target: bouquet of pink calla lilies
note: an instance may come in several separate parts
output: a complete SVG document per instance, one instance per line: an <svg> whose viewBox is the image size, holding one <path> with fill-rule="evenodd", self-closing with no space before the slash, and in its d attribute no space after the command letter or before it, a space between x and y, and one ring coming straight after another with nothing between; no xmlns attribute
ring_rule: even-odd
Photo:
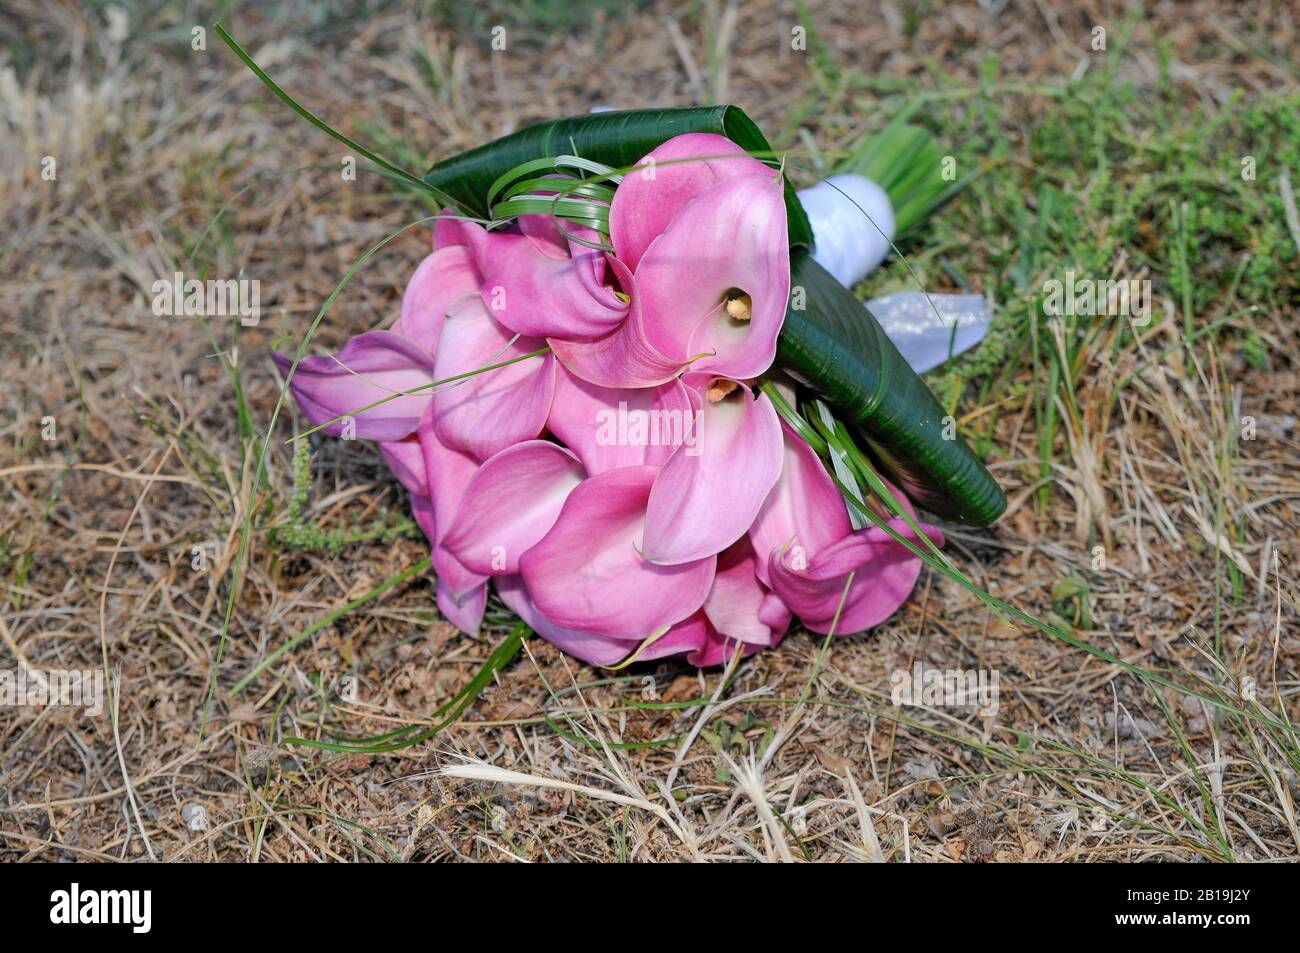
<svg viewBox="0 0 1300 953"><path fill-rule="evenodd" d="M898 609L918 579L922 560L879 525L854 530L843 495L817 455L754 385L772 366L789 299L791 264L782 176L721 135L694 133L673 137L648 154L618 185L609 206L609 252L594 229L560 228L552 215L520 215L505 229L491 230L450 213L434 227L433 250L410 279L394 329L358 334L336 355L304 358L289 379L300 408L312 424L377 442L391 470L409 491L415 518L430 540L440 611L466 633L480 628L490 582L504 603L540 635L581 660L604 666L683 654L695 666L714 665L779 643L795 616L814 633L852 633L877 625ZM938 529L896 518L886 524L903 538L943 544ZM275 356L287 376L293 361Z"/></svg>

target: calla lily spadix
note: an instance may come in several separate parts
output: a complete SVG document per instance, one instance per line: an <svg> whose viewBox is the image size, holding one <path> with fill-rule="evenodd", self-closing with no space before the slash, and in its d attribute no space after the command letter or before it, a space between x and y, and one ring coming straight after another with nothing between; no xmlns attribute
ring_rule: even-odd
<svg viewBox="0 0 1300 953"><path fill-rule="evenodd" d="M489 587L539 635L586 662L606 666L678 655L701 667L777 645L796 617L812 631L849 633L876 625L898 609L917 579L921 560L878 527L854 531L844 499L814 450L784 422L759 382L771 369L791 290L787 212L780 175L722 136L694 132L667 140L623 176L608 202L608 232L531 213L493 229L449 214L434 229L433 251L413 273L392 330L360 333L336 355L307 357L289 381L303 415L332 433L378 441L386 463L408 491L416 519L430 541L440 612L467 633L480 626ZM889 524L907 539L918 539L908 520ZM941 544L939 531L921 524L920 531ZM293 362L275 355L286 376Z"/></svg>

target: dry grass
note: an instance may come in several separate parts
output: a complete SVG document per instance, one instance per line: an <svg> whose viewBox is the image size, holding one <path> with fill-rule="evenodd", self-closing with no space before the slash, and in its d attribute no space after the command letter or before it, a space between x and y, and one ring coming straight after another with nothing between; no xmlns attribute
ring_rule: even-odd
<svg viewBox="0 0 1300 953"><path fill-rule="evenodd" d="M471 678L503 628L469 640L435 617L429 581L415 580L338 619L233 698L227 691L264 656L320 618L422 559L424 545L397 525L406 503L370 446L319 442L304 519L322 531L366 532L390 510L383 540L297 550L277 541L294 487L286 439L302 421L278 424L266 486L253 486L254 456L279 388L266 352L279 335L299 336L346 268L383 235L423 213L376 176L340 181L341 150L277 105L209 32L207 53L189 51L189 26L170 10L133 10L123 25L89 7L19 0L0 51L0 332L8 372L0 381L0 566L4 668L108 668L119 691L117 718L54 707L0 709L0 854L4 859L349 860L863 859L884 861L1294 859L1300 854L1296 736L1259 722L1267 710L1300 716L1296 574L1300 457L1295 303L1251 314L1270 363L1253 370L1233 348L1197 347L1162 329L1136 341L1093 335L1046 504L1041 506L1031 367L1016 372L1023 390L997 394L996 470L1013 504L995 532L953 534L952 556L986 589L1043 617L1088 602L1095 626L1079 636L1132 664L1171 675L1257 717L1228 714L1035 632L1005 625L962 590L929 573L896 619L872 633L822 645L802 632L723 675L663 665L609 678L532 639L458 723L428 744L389 755L335 757L282 743L316 732L325 712L365 735L419 720ZM259 61L314 109L413 168L535 118L584 111L595 103L675 105L726 95L774 132L793 117L828 136L854 126L843 105L808 114L809 65L776 40L794 21L787 4L658 4L587 28L517 31L517 53L491 58L481 22L384 14L356 23L344 12L305 34L291 5L274 22L245 13L230 24ZM813 3L828 57L889 78L914 76L932 56L953 83L974 82L989 48L1026 81L1059 81L1077 67L1082 19L1064 4L1031 1L990 20L973 4L910 19L911 4L885 3L878 17ZM1221 106L1224 89L1294 91L1295 22L1280 4L1263 21L1205 2L1196 18L1168 4L1137 28L1133 69L1155 71L1157 38L1170 38L1179 95ZM149 306L152 280L179 271L262 281L262 324L209 338L192 319L155 317ZM387 321L428 236L409 232L355 277L322 325L321 347ZM1002 693L997 715L891 706L889 673L914 665L999 671ZM237 573L240 525L251 505L257 518L227 640L222 617ZM1239 440L1244 407L1259 421L1258 440ZM357 702L333 690L346 673L358 678ZM1086 580L1086 597L1051 589L1069 577ZM57 157L57 180L41 179L43 155ZM253 427L241 428L238 380ZM994 408L966 404L969 422ZM1229 562L1242 587L1231 599Z"/></svg>

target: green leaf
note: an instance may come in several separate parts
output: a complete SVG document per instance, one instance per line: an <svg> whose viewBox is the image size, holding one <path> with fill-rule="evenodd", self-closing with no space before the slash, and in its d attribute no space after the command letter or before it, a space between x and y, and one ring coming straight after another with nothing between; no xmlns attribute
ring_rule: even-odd
<svg viewBox="0 0 1300 953"><path fill-rule="evenodd" d="M516 166L545 157L574 155L627 172L650 151L674 136L694 132L714 133L727 137L759 159L775 166L778 158L754 122L737 106L717 106L606 112L539 123L436 164L423 176L426 184L451 198L478 217L489 218L489 193L502 188L498 180ZM811 228L792 187L787 183L785 193L791 246L813 247Z"/></svg>
<svg viewBox="0 0 1300 953"><path fill-rule="evenodd" d="M972 525L988 525L1005 511L1006 498L983 464L955 430L955 423L945 428L945 412L921 378L911 368L868 309L802 250L792 254L792 303L798 303L802 289L803 309L788 308L778 348L777 363L808 385L836 409L841 419L859 430L890 478L918 503L937 515Z"/></svg>
<svg viewBox="0 0 1300 953"><path fill-rule="evenodd" d="M776 360L835 408L844 422L859 429L886 472L906 493L936 515L975 525L989 524L1003 512L1007 504L999 486L953 428L952 439L944 439L944 412L921 378L912 370L864 306L810 258L813 236L807 219L788 181L785 192L792 257L792 289L803 289L805 308L788 310ZM485 218L489 213L489 194L499 193L512 179L503 177L513 169L537 171L541 166L524 165L547 156L574 155L623 171L631 170L647 153L671 137L690 132L709 132L724 135L760 159L777 159L756 125L736 106L610 112L556 120L529 127L433 166L424 181Z"/></svg>

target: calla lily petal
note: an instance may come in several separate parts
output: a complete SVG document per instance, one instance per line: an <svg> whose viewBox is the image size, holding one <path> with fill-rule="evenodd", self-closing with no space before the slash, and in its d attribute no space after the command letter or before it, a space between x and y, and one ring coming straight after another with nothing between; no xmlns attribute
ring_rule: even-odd
<svg viewBox="0 0 1300 953"><path fill-rule="evenodd" d="M442 442L485 459L514 443L538 437L545 424L554 391L554 359L548 354L439 386L432 399L434 425ZM450 304L435 364L436 380L444 380L538 350L544 345L540 339L516 337L491 317L479 295L465 295Z"/></svg>
<svg viewBox="0 0 1300 953"><path fill-rule="evenodd" d="M758 575L765 585L771 586L767 568L772 552L791 546L792 558L807 561L811 554L848 535L852 529L845 502L820 460L810 446L782 422L784 441L784 457L780 477L766 500L748 534L758 558Z"/></svg>
<svg viewBox="0 0 1300 953"><path fill-rule="evenodd" d="M337 356L309 356L300 361L289 384L305 416L315 426L338 417L351 417L355 423L354 437L384 441L399 440L413 433L431 398L427 385L434 381L434 361L424 349L390 330L366 332L350 339ZM293 359L278 352L271 355L281 373L288 377ZM336 436L344 432L344 420L323 428L325 432ZM402 393L422 388L415 393Z"/></svg>
<svg viewBox="0 0 1300 953"><path fill-rule="evenodd" d="M531 596L542 613L559 626L616 638L641 640L691 615L702 605L713 580L716 556L674 566L660 566L647 562L639 552L644 531L645 507L657 469L647 466L615 469L584 481L569 495L554 526L546 536L520 559L520 571Z"/></svg>
<svg viewBox="0 0 1300 953"><path fill-rule="evenodd" d="M850 634L878 625L895 612L907 598L919 577L922 560L878 527L872 526L856 532L818 552L804 570L788 558L788 552L775 551L771 555L768 565L774 590L810 631L826 634L834 624L836 634ZM915 541L920 537L901 519L894 519L888 524L905 538ZM939 546L944 538L938 529L920 523L923 531ZM849 573L855 573L852 583L848 583ZM843 609L835 619L842 599Z"/></svg>
<svg viewBox="0 0 1300 953"><path fill-rule="evenodd" d="M480 285L480 277L472 250L465 245L449 245L435 251L424 259L410 280L403 294L400 317L391 330L421 347L432 356L436 351L448 305L461 295L476 292Z"/></svg>
<svg viewBox="0 0 1300 953"><path fill-rule="evenodd" d="M614 639L555 625L537 609L520 575L515 574L495 578L495 587L503 603L514 612L532 629L553 645L587 663L599 666L612 666L626 658L638 645L635 641Z"/></svg>
<svg viewBox="0 0 1300 953"><path fill-rule="evenodd" d="M416 498L412 500L417 519L432 543L431 560L440 582L453 594L462 595L484 582L486 574L476 573L466 567L442 546L442 539L453 523L466 490L479 467L478 461L470 454L446 445L438 436L430 411L421 419L418 435L429 483L430 499L427 506L416 505Z"/></svg>
<svg viewBox="0 0 1300 953"><path fill-rule="evenodd" d="M427 497L429 493L427 474L423 453L417 436L413 434L402 440L379 442L379 449L389 469L413 496Z"/></svg>
<svg viewBox="0 0 1300 953"><path fill-rule="evenodd" d="M521 554L537 543L550 530L570 492L582 481L586 473L574 453L546 440L533 440L511 446L488 459L471 478L451 527L441 540L441 545L471 571L491 575L517 572Z"/></svg>
<svg viewBox="0 0 1300 953"><path fill-rule="evenodd" d="M780 476L784 452L780 419L766 394L754 400L748 387L726 383L735 389L719 400L704 400L697 424L696 446L680 446L665 464L651 491L646 517L645 558L666 566L691 561L722 551L746 533Z"/></svg>
<svg viewBox="0 0 1300 953"><path fill-rule="evenodd" d="M630 297L630 310L625 320L611 333L592 340L568 340L557 337L548 338L548 342L559 361L577 377L600 386L615 388L639 388L655 386L666 382L677 376L686 366L685 359L675 359L667 356L650 343L645 333L643 316L636 289L635 278L617 258L608 261L618 278L620 285Z"/></svg>
<svg viewBox="0 0 1300 953"><path fill-rule="evenodd" d="M552 433L574 451L591 476L624 466L663 465L677 447L695 441L694 406L685 386L678 379L653 388L607 388L592 384L577 377L561 365L557 370L555 394L547 424Z"/></svg>
<svg viewBox="0 0 1300 953"><path fill-rule="evenodd" d="M685 361L704 353L692 366L692 371L709 371L739 380L757 377L768 369L773 360L789 297L789 249L781 179L769 170L762 174L726 179L690 201L648 247L634 273L645 341L668 359Z"/></svg>
<svg viewBox="0 0 1300 953"><path fill-rule="evenodd" d="M478 633L486 607L487 591L486 584L481 583L476 587L458 596L439 578L436 600L440 613L461 631L470 636Z"/></svg>
<svg viewBox="0 0 1300 953"><path fill-rule="evenodd" d="M620 299L606 282L606 258L604 253L570 241L568 255L559 258L547 252L546 245L525 234L493 233L490 238L492 254L483 267L482 294L493 317L511 331L529 336L587 340L609 333L622 323L628 312L628 302ZM590 230L576 229L575 233L596 234Z"/></svg>
<svg viewBox="0 0 1300 953"><path fill-rule="evenodd" d="M778 635L760 616L769 594L759 581L756 573L757 559L747 538L743 538L720 555L713 585L702 610L716 630L725 635L756 645L769 646ZM779 633L783 633L791 620L787 610L782 623L780 614L776 613L772 619L779 624Z"/></svg>
<svg viewBox="0 0 1300 953"><path fill-rule="evenodd" d="M631 268L635 269L645 251L687 203L724 179L772 171L747 154L740 146L720 134L690 133L672 138L652 151L626 175L616 191L610 209L610 232L616 255Z"/></svg>

